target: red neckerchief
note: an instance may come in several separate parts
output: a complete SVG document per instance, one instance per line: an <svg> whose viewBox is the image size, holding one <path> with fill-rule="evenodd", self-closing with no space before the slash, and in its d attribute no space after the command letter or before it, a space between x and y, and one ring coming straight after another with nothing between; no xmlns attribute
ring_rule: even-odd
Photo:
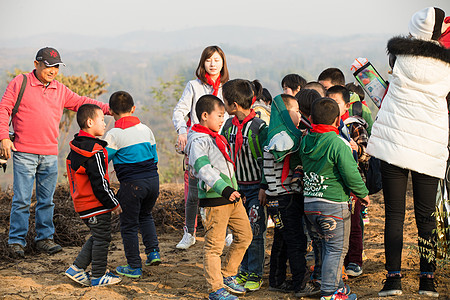
<svg viewBox="0 0 450 300"><path fill-rule="evenodd" d="M225 137L213 131L206 127L199 124L196 124L192 126L191 130L196 131L194 132L204 133L209 135L214 139L215 139L216 144L226 160L230 162L235 166L229 155L230 149L230 147Z"/></svg>
<svg viewBox="0 0 450 300"><path fill-rule="evenodd" d="M245 124L251 120L256 116L256 112L252 109L251 108L250 113L250 114L246 116L242 122L242 124L239 120L236 115L232 120L232 124L237 127L236 137L235 148L234 157L234 161L237 162L237 153L241 150L243 142L243 137L242 130Z"/></svg>
<svg viewBox="0 0 450 300"><path fill-rule="evenodd" d="M121 118L115 122L115 128L125 129L136 125L140 123L141 123L138 117L132 116L126 116Z"/></svg>
<svg viewBox="0 0 450 300"><path fill-rule="evenodd" d="M312 128L311 132L322 133L330 132L334 132L339 135L339 131L338 128L332 125L316 124L312 124Z"/></svg>
<svg viewBox="0 0 450 300"><path fill-rule="evenodd" d="M219 76L214 83L214 81L213 81L208 73L205 73L205 77L207 81L207 84L212 86L213 88L213 95L216 96L218 95L218 91L221 83L220 78L221 80L221 76L219 73Z"/></svg>
<svg viewBox="0 0 450 300"><path fill-rule="evenodd" d="M343 120L344 121L345 120L350 116L348 110L341 116L342 121Z"/></svg>
<svg viewBox="0 0 450 300"><path fill-rule="evenodd" d="M252 101L251 107L252 106L253 106L256 100L256 96L253 96Z"/></svg>

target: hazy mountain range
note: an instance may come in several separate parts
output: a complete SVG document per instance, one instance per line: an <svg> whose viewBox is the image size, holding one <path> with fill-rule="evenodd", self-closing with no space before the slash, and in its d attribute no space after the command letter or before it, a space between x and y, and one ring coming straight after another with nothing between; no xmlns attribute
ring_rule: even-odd
<svg viewBox="0 0 450 300"><path fill-rule="evenodd" d="M330 66L340 67L348 77L348 81L353 80L349 68L354 59L361 56L369 58L382 74L387 68L385 49L388 36L382 35L337 37L327 36L300 35L294 32L264 29L255 27L206 27L167 32L139 31L113 37L102 37L56 34L34 36L24 39L0 39L0 75L17 67L24 69L31 69L35 53L40 47L53 46L59 50L67 67L61 69L67 75L87 73L96 74L110 83L112 87L130 88L140 95L158 76L167 79L176 74L183 74L188 79L192 78L202 50L206 46L214 44L220 45L227 55L231 78L241 77L251 79L259 78L274 94L280 91L279 83L284 75L291 72L299 73L308 80L314 80L323 69Z"/></svg>

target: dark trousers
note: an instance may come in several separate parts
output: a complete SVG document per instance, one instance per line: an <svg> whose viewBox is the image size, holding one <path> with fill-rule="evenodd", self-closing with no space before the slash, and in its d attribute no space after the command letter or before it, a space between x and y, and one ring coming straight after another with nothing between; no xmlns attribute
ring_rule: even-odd
<svg viewBox="0 0 450 300"><path fill-rule="evenodd" d="M385 246L386 266L386 271L401 271L401 258L403 243L403 227L405 216L405 203L408 175L410 171L381 161L381 167L383 190L385 205L385 237L384 242ZM434 251L433 247L422 241L432 242L434 240L433 235L433 231L436 227L436 221L433 215L435 208L437 189L439 179L437 178L411 171L412 176L414 208L416 223L418 229L420 261L420 271L425 272L435 272L435 260L429 262L426 256L429 255L429 251Z"/></svg>
<svg viewBox="0 0 450 300"><path fill-rule="evenodd" d="M362 261L363 243L363 234L361 224L361 203L359 199L355 195L351 194L351 205L350 209L351 215L351 227L349 241L349 249L344 261L344 266L348 266L349 263L355 263L361 267L363 263Z"/></svg>
<svg viewBox="0 0 450 300"><path fill-rule="evenodd" d="M152 211L159 194L159 176L155 177L120 183L120 188L117 195L123 211L120 215L120 225L125 254L128 264L133 268L142 268L142 263L139 252L139 245L138 232L140 231L145 249L145 253L148 254L155 250L159 252L159 247L154 220L152 215Z"/></svg>
<svg viewBox="0 0 450 300"><path fill-rule="evenodd" d="M306 225L307 231L311 239L312 243L313 250L314 256L314 270L312 274L312 279L320 280L321 279L322 257L322 242L318 232L309 219L305 216L304 219L304 224Z"/></svg>
<svg viewBox="0 0 450 300"><path fill-rule="evenodd" d="M306 260L305 258L307 245L306 236L304 231L302 218L304 214L304 202L303 195L299 194L291 194L275 197L267 197L268 202L274 199L278 200L278 207L279 215L284 227L275 230L274 241L272 248L270 261L269 284L272 286L276 286L282 283L286 277L286 257L289 261L290 271L291 271L294 291L298 291L302 289L306 272Z"/></svg>
<svg viewBox="0 0 450 300"><path fill-rule="evenodd" d="M102 276L106 273L108 249L111 239L111 213L105 213L82 220L90 229L91 233L91 237L86 241L74 262L74 264L79 268L86 269L91 264L92 277L98 278Z"/></svg>

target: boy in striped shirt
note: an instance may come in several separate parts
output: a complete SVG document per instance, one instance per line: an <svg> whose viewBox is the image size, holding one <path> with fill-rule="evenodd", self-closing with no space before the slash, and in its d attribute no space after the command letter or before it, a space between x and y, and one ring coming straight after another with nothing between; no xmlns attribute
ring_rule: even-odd
<svg viewBox="0 0 450 300"><path fill-rule="evenodd" d="M293 181L293 171L300 163L297 155L302 137L302 133L298 127L301 117L298 103L296 98L287 94L280 94L273 99L271 110L271 117L267 140L264 147L264 177L261 185L265 190L269 212L274 219L275 227L270 259L269 290L284 292L293 291L296 297L307 297L316 295L320 293L320 288L316 285L307 281L307 272L305 256L307 242L303 227L302 217L304 213L303 204L303 198L301 194L301 186L298 181ZM286 280L286 272L288 259L293 281Z"/></svg>
<svg viewBox="0 0 450 300"><path fill-rule="evenodd" d="M159 178L157 165L158 159L155 138L150 128L140 122L139 118L133 116L135 109L133 98L128 92L119 91L112 94L109 101L110 112L116 121L114 128L107 132L105 139L108 143L107 149L109 161L113 161L115 170L120 186L117 196L124 212L120 216L120 224L121 232L127 264L116 268L117 273L132 278L142 277L142 263L139 252L138 232L141 233L146 255L146 265L157 265L161 263L159 252L159 245L154 220L151 213L159 194Z"/></svg>
<svg viewBox="0 0 450 300"><path fill-rule="evenodd" d="M236 280L248 291L255 291L260 289L262 282L265 249L266 217L264 206L259 200L260 184L262 173L262 145L265 141L267 134L267 126L264 121L257 117L255 112L251 107L255 99L259 98L262 92L262 85L256 80L252 82L241 79L235 79L223 84L222 91L226 110L229 114L235 116L226 121L221 134L227 139L231 149L231 157L236 167L236 176L240 191L245 197L245 206L253 233L253 239L242 261Z"/></svg>

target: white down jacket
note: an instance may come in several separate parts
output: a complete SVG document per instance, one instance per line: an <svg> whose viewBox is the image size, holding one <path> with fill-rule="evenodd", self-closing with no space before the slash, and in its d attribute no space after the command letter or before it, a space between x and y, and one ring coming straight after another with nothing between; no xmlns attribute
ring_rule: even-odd
<svg viewBox="0 0 450 300"><path fill-rule="evenodd" d="M408 169L434 177L444 178L448 153L447 147L449 139L448 111L446 97L450 90L450 51L440 46L435 42L399 37L394 37L388 43L388 52L396 56L395 64L388 92L384 99L373 126L372 133L368 143L367 150L369 154L398 167Z"/></svg>

